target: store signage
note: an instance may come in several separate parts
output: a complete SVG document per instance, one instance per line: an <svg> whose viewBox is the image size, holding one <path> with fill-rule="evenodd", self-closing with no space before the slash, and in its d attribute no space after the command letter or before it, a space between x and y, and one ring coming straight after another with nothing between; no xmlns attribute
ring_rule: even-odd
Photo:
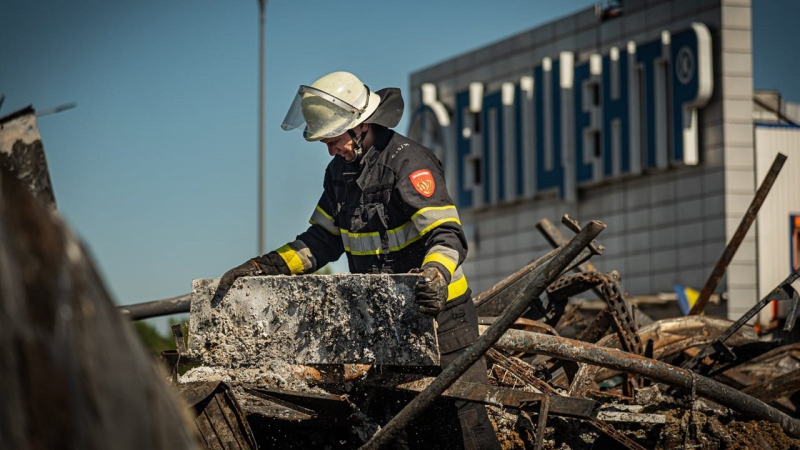
<svg viewBox="0 0 800 450"><path fill-rule="evenodd" d="M694 23L688 29L675 33L664 31L659 39L643 43L630 42L623 48L614 47L605 55L593 54L585 62L575 63L574 52L562 52L558 58L546 58L527 75L514 83L505 83L494 92L484 93L484 83L471 83L469 88L455 95L454 117L444 123L439 119L440 126L455 125L453 149L446 149L446 158L455 156L455 183L450 182L460 207L478 207L554 191L564 200L575 201L577 187L680 165L697 165L700 160L698 137L698 110L710 101L713 85L710 33L704 24ZM425 95L422 108L441 113L444 108L430 95Z"/></svg>

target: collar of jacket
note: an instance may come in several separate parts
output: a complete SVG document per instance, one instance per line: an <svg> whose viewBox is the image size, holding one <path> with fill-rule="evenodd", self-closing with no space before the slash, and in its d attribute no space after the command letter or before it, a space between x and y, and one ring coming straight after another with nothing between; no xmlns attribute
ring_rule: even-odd
<svg viewBox="0 0 800 450"><path fill-rule="evenodd" d="M393 130L377 125L373 124L375 132L374 144L366 152L359 162L359 169L360 173L356 181L359 188L363 190L365 188L366 178L370 171L369 169L374 165L380 155L391 140L395 133Z"/></svg>

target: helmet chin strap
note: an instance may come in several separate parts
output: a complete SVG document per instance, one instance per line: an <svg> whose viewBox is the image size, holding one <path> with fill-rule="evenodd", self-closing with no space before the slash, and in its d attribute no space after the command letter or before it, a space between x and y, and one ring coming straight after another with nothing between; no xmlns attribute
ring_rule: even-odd
<svg viewBox="0 0 800 450"><path fill-rule="evenodd" d="M345 160L345 162L350 163L355 163L359 162L363 155L364 151L363 145L363 141L366 136L368 132L369 128L362 132L360 136L355 133L353 129L347 131L353 141L354 145L354 158L351 160Z"/></svg>

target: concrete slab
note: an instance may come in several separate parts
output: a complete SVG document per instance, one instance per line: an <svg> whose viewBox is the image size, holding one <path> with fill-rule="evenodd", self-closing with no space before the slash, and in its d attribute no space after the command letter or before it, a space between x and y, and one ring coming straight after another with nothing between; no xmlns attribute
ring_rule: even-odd
<svg viewBox="0 0 800 450"><path fill-rule="evenodd" d="M198 279L193 281L189 338L189 355L209 365L227 367L259 367L277 359L296 364L341 364L350 363L405 366L430 366L439 364L439 355L433 319L418 312L413 300L413 287L418 277L414 275L347 275L266 276L240 278L222 299L214 298L219 279Z"/></svg>

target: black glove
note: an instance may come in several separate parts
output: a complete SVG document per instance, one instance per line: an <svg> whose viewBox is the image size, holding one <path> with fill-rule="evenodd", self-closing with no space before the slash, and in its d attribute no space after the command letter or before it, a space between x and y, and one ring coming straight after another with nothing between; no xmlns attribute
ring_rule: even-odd
<svg viewBox="0 0 800 450"><path fill-rule="evenodd" d="M441 272L434 266L423 267L420 280L415 286L415 300L421 312L428 315L434 316L443 310L448 296L448 284Z"/></svg>
<svg viewBox="0 0 800 450"><path fill-rule="evenodd" d="M217 289L227 291L232 285L236 279L246 276L291 274L290 270L281 256L275 252L271 252L263 256L254 258L226 272L221 279Z"/></svg>
<svg viewBox="0 0 800 450"><path fill-rule="evenodd" d="M235 280L241 277L248 276L262 275L263 271L255 261L251 259L240 265L227 271L222 277L218 285L218 289L227 291L231 287Z"/></svg>

